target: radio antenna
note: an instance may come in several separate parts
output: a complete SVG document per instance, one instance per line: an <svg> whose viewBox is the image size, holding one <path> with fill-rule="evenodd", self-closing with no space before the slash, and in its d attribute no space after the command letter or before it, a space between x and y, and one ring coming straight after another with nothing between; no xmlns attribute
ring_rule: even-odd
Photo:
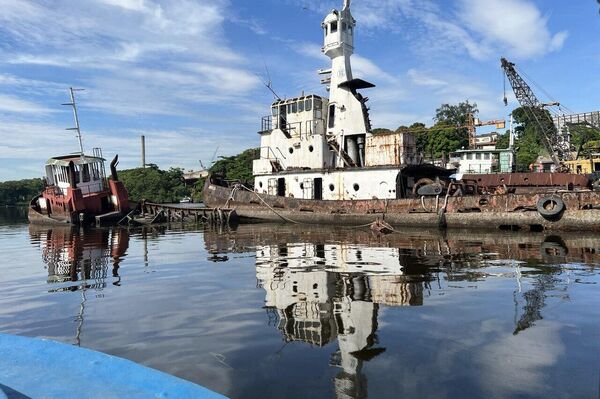
<svg viewBox="0 0 600 399"><path fill-rule="evenodd" d="M259 52L261 56L264 66L266 74L268 80L266 82L264 79L261 75L257 73L256 75L260 78L262 82L269 91L279 100L281 100L280 96L275 92L272 86L272 81L271 77L270 72L260 45L260 43L257 43Z"/></svg>
<svg viewBox="0 0 600 399"><path fill-rule="evenodd" d="M69 87L70 93L71 102L63 104L61 105L71 106L73 110L75 125L76 126L72 128L68 128L65 130L75 130L77 133L78 143L79 141L80 154L83 158L84 152L82 142L82 138L80 128L77 109L74 92L77 91L84 91L84 89L74 89L73 87Z"/></svg>

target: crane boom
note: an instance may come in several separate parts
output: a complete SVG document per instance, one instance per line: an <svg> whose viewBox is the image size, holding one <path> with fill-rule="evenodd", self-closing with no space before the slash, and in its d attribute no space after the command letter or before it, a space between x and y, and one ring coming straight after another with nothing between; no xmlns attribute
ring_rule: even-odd
<svg viewBox="0 0 600 399"><path fill-rule="evenodd" d="M550 155L554 164L559 167L562 160L569 159L569 155L568 140L565 140L558 131L550 115L544 108L544 104L540 102L533 92L531 88L515 69L515 64L501 57L501 66L512 87L518 102L536 123L539 131L543 139L544 144Z"/></svg>

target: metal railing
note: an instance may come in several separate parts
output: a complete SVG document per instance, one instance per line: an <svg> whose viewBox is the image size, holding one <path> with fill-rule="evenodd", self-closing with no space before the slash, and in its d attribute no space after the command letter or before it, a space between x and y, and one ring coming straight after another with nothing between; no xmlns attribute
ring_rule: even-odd
<svg viewBox="0 0 600 399"><path fill-rule="evenodd" d="M279 162L279 163L283 169L285 169L285 165L282 160L282 159L286 159L286 158L278 147L276 147L276 149L279 153L281 156L281 158L278 157L276 153L272 148L267 146L268 147L260 147L260 158ZM268 150L267 151L266 157L262 155L263 151L262 150L264 149Z"/></svg>
<svg viewBox="0 0 600 399"><path fill-rule="evenodd" d="M324 127L325 121L323 118L306 120L302 121L288 123L286 120L285 123L280 123L279 118L269 115L261 118L261 129L258 133L269 132L275 129L280 129L288 133L293 137L297 137L301 139L304 137L306 139L310 135L315 134L318 130L319 124ZM325 133L325 129L323 129L323 133ZM274 117L276 121L273 121Z"/></svg>

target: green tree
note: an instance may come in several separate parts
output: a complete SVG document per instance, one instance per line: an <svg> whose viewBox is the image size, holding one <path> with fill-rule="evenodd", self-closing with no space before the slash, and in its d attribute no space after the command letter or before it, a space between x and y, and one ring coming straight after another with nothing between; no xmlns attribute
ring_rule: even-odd
<svg viewBox="0 0 600 399"><path fill-rule="evenodd" d="M435 124L428 129L417 135L417 148L427 157L439 158L457 150L468 146L468 130L465 126L467 125L470 113L475 118L479 112L476 103L471 103L467 100L456 105L446 104L442 104L436 111L436 115L434 119ZM419 127L424 128L423 124L414 124L410 127Z"/></svg>
<svg viewBox="0 0 600 399"><path fill-rule="evenodd" d="M496 143L496 148L499 149L507 149L509 148L510 140L510 131L507 130L504 134L499 134Z"/></svg>
<svg viewBox="0 0 600 399"><path fill-rule="evenodd" d="M209 172L212 174L217 174L223 177L224 179L234 181L239 181L249 187L254 187L254 178L252 169L253 161L260 158L260 148L252 148L254 149L249 149L237 155L228 157L222 157L209 168ZM205 179L199 179L192 189L192 196L195 201L201 200L203 188L205 183Z"/></svg>
<svg viewBox="0 0 600 399"><path fill-rule="evenodd" d="M134 201L148 200L148 201L160 203L179 202L182 198L191 195L191 187L186 185L183 176L183 170L179 168L171 168L168 170L160 170L156 164L149 164L144 168L138 168L120 171L119 178L124 184L128 191L130 199Z"/></svg>
<svg viewBox="0 0 600 399"><path fill-rule="evenodd" d="M43 179L37 178L32 179L28 179L13 181L0 182L0 205L20 205L27 204L30 200L41 192L45 185Z"/></svg>
<svg viewBox="0 0 600 399"><path fill-rule="evenodd" d="M464 126L468 124L469 113L476 117L479 111L476 103L471 103L468 101L461 102L457 105L443 104L436 110L436 115L434 119L435 124L450 126ZM463 128L463 131L468 141L468 131Z"/></svg>
<svg viewBox="0 0 600 399"><path fill-rule="evenodd" d="M600 130L586 125L573 125L568 128L571 135L571 144L579 156L588 157L592 153L597 153L600 149Z"/></svg>
<svg viewBox="0 0 600 399"><path fill-rule="evenodd" d="M543 140L543 136L539 129L536 121L529 110L522 107L519 107L512 112L513 118L516 125L515 130L516 138L515 142L516 156L516 165L517 171L525 171L529 170L529 165L535 162L540 155L548 156L548 152L545 147Z"/></svg>

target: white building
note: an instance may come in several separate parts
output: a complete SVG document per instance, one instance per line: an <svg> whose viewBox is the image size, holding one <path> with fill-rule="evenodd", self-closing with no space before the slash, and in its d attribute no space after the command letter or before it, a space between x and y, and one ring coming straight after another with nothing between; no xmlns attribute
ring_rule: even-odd
<svg viewBox="0 0 600 399"><path fill-rule="evenodd" d="M455 152L452 158L458 160L458 172L471 174L474 173L508 173L513 172L514 164L514 151L511 149L502 149L489 148L485 149L461 150Z"/></svg>

